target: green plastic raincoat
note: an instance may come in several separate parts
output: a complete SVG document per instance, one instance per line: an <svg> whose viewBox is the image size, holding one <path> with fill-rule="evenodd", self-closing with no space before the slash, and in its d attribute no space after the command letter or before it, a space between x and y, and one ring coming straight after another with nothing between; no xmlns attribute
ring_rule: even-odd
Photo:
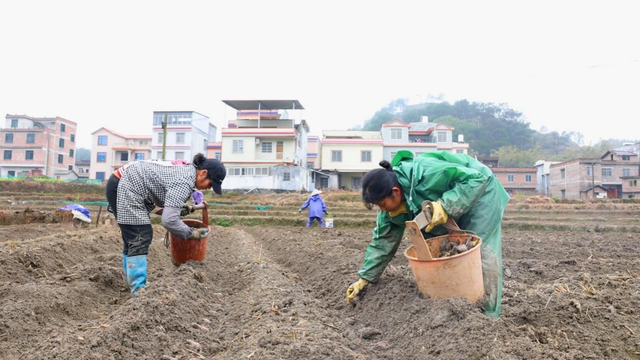
<svg viewBox="0 0 640 360"><path fill-rule="evenodd" d="M509 200L509 196L489 168L467 155L442 152L427 152L415 158L410 151L398 151L391 164L402 188L408 211L393 217L386 211L379 212L372 240L365 253L364 264L358 273L361 278L374 282L378 280L382 273L397 251L403 236L406 221L412 220L421 210L423 200L440 201L449 216L454 218L461 229L473 231L483 239L481 251L485 294L484 315L498 318L501 309L502 281L501 221L504 210ZM447 234L443 226L437 226L426 237L430 237Z"/></svg>

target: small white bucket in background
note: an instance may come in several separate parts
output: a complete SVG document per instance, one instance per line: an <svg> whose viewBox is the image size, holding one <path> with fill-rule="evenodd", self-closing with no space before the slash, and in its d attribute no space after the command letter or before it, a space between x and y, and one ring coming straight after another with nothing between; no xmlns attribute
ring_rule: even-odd
<svg viewBox="0 0 640 360"><path fill-rule="evenodd" d="M333 224L333 219L325 219L325 227L329 228L333 228L334 227Z"/></svg>

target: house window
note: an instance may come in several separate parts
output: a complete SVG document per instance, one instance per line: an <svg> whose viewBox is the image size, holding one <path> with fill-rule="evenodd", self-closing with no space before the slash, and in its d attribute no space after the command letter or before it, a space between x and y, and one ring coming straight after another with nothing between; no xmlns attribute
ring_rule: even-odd
<svg viewBox="0 0 640 360"><path fill-rule="evenodd" d="M341 162L342 160L342 151L340 150L333 150L331 151L332 157L332 162Z"/></svg>
<svg viewBox="0 0 640 360"><path fill-rule="evenodd" d="M587 176L592 176L593 166L589 166L588 168L587 166Z"/></svg>
<svg viewBox="0 0 640 360"><path fill-rule="evenodd" d="M311 168L309 169L313 168L314 164L313 162L307 162L307 168Z"/></svg>
<svg viewBox="0 0 640 360"><path fill-rule="evenodd" d="M561 179L565 179L566 174L565 169L561 169L560 172L561 170Z"/></svg>
<svg viewBox="0 0 640 360"><path fill-rule="evenodd" d="M14 135L13 133L6 133L5 136L5 143L13 143Z"/></svg>
<svg viewBox="0 0 640 360"><path fill-rule="evenodd" d="M62 164L64 159L62 154L59 154L58 157L58 163L61 164Z"/></svg>
<svg viewBox="0 0 640 360"><path fill-rule="evenodd" d="M612 177L612 168L602 168L602 177Z"/></svg>
<svg viewBox="0 0 640 360"><path fill-rule="evenodd" d="M64 148L64 139L60 138L62 139L59 139L59 146L60 148Z"/></svg>
<svg viewBox="0 0 640 360"><path fill-rule="evenodd" d="M73 169L73 165L68 165L68 170L72 171Z"/></svg>
<svg viewBox="0 0 640 360"><path fill-rule="evenodd" d="M356 177L352 178L352 188L357 189L361 187L361 177Z"/></svg>
<svg viewBox="0 0 640 360"><path fill-rule="evenodd" d="M97 155L97 162L106 162L106 152L98 152Z"/></svg>
<svg viewBox="0 0 640 360"><path fill-rule="evenodd" d="M320 186L323 188L328 188L328 179L329 181L328 177L322 177L320 180Z"/></svg>
<svg viewBox="0 0 640 360"><path fill-rule="evenodd" d="M391 134L391 139L402 139L402 129L392 129L390 130Z"/></svg>
<svg viewBox="0 0 640 360"><path fill-rule="evenodd" d="M627 161L630 160L630 156L628 155L623 155L621 156L623 161Z"/></svg>
<svg viewBox="0 0 640 360"><path fill-rule="evenodd" d="M371 151L362 151L361 154L361 162L371 162Z"/></svg>
<svg viewBox="0 0 640 360"><path fill-rule="evenodd" d="M464 154L464 150L458 149L456 151L457 154Z"/></svg>
<svg viewBox="0 0 640 360"><path fill-rule="evenodd" d="M96 172L96 180L104 180L105 178L105 172Z"/></svg>
<svg viewBox="0 0 640 360"><path fill-rule="evenodd" d="M99 135L101 136L98 136L98 145L107 145L107 136L103 135Z"/></svg>
<svg viewBox="0 0 640 360"><path fill-rule="evenodd" d="M566 190L561 190L561 199L566 199Z"/></svg>
<svg viewBox="0 0 640 360"><path fill-rule="evenodd" d="M394 158L397 153L398 152L391 152L390 154L391 160Z"/></svg>
<svg viewBox="0 0 640 360"><path fill-rule="evenodd" d="M629 182L629 186L631 187L635 186L633 185L634 183L634 181L630 180Z"/></svg>
<svg viewBox="0 0 640 360"><path fill-rule="evenodd" d="M34 156L34 151L32 150L26 150L25 153L25 159L28 160L33 160Z"/></svg>
<svg viewBox="0 0 640 360"><path fill-rule="evenodd" d="M438 132L437 135L438 139L436 140L440 143L443 142L447 142L447 133L445 132Z"/></svg>
<svg viewBox="0 0 640 360"><path fill-rule="evenodd" d="M186 153L182 152L175 152L175 160L184 160L184 154Z"/></svg>
<svg viewBox="0 0 640 360"><path fill-rule="evenodd" d="M526 174L525 177L525 182L530 183L532 182L532 175L530 174Z"/></svg>
<svg viewBox="0 0 640 360"><path fill-rule="evenodd" d="M215 152L215 160L216 158L219 162L221 159L221 152Z"/></svg>
<svg viewBox="0 0 640 360"><path fill-rule="evenodd" d="M71 142L75 142L75 134L70 134L70 140Z"/></svg>
<svg viewBox="0 0 640 360"><path fill-rule="evenodd" d="M66 128L66 125L64 124L60 124L60 132L65 132Z"/></svg>
<svg viewBox="0 0 640 360"><path fill-rule="evenodd" d="M26 143L35 143L35 134L31 133L29 133L28 135L27 133Z"/></svg>
<svg viewBox="0 0 640 360"><path fill-rule="evenodd" d="M176 133L176 144L184 144L185 140L185 133Z"/></svg>
<svg viewBox="0 0 640 360"><path fill-rule="evenodd" d="M623 169L623 176L630 176L630 169Z"/></svg>
<svg viewBox="0 0 640 360"><path fill-rule="evenodd" d="M74 155L74 149L70 149L69 152L69 157L72 157L73 159Z"/></svg>
<svg viewBox="0 0 640 360"><path fill-rule="evenodd" d="M507 181L510 182L514 182L514 175L512 174L508 174L507 177Z"/></svg>
<svg viewBox="0 0 640 360"><path fill-rule="evenodd" d="M271 153L273 149L272 148L272 142L263 142L262 145L262 150L261 148L262 153Z"/></svg>
<svg viewBox="0 0 640 360"><path fill-rule="evenodd" d="M18 126L18 119L12 119L11 122L11 128L17 128Z"/></svg>
<svg viewBox="0 0 640 360"><path fill-rule="evenodd" d="M128 152L122 152L120 155L120 160L123 161L127 161L129 160L129 156Z"/></svg>
<svg viewBox="0 0 640 360"><path fill-rule="evenodd" d="M268 176L269 174L269 167L257 167L259 168L255 168L255 175L258 176Z"/></svg>
<svg viewBox="0 0 640 360"><path fill-rule="evenodd" d="M11 160L12 158L12 150L4 150L4 160Z"/></svg>
<svg viewBox="0 0 640 360"><path fill-rule="evenodd" d="M156 157L158 160L162 160L163 159L162 156L162 151L157 151L157 155Z"/></svg>
<svg viewBox="0 0 640 360"><path fill-rule="evenodd" d="M135 160L137 161L144 160L144 153L136 153L135 156Z"/></svg>
<svg viewBox="0 0 640 360"><path fill-rule="evenodd" d="M164 135L161 131L159 134L158 132L158 143L161 144L163 143Z"/></svg>
<svg viewBox="0 0 640 360"><path fill-rule="evenodd" d="M290 173L288 172L284 172L283 175L283 181L289 181L291 180Z"/></svg>
<svg viewBox="0 0 640 360"><path fill-rule="evenodd" d="M232 145L232 153L243 153L243 140L233 140Z"/></svg>
<svg viewBox="0 0 640 360"><path fill-rule="evenodd" d="M9 178L14 178L15 176L15 171L8 171L8 173L7 174Z"/></svg>

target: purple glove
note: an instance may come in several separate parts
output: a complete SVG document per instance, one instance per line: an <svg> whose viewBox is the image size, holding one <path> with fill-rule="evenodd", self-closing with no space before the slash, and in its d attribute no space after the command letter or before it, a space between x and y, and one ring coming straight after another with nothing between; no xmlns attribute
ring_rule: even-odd
<svg viewBox="0 0 640 360"><path fill-rule="evenodd" d="M203 203L203 195L201 191L195 190L192 195L192 200L194 204L195 205L199 205Z"/></svg>

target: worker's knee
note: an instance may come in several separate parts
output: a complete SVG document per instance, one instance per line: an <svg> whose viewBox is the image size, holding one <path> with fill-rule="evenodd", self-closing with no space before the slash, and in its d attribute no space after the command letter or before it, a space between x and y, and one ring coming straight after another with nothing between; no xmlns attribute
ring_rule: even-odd
<svg viewBox="0 0 640 360"><path fill-rule="evenodd" d="M124 249L125 248L128 256L146 255L147 253L153 237L153 231L151 225L120 225L125 243Z"/></svg>

